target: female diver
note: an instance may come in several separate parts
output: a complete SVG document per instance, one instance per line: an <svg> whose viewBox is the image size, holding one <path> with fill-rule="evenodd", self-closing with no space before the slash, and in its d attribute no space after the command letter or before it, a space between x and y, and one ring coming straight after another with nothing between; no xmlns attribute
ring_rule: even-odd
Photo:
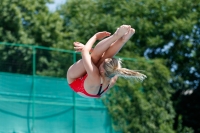
<svg viewBox="0 0 200 133"><path fill-rule="evenodd" d="M82 58L74 64L68 69L67 76L67 80L69 85L75 92L84 97L96 98L100 98L104 93L114 85L118 77L137 78L141 80L145 79L146 75L133 70L126 69L121 67L121 60L119 59L113 58L119 51L123 46L131 37L136 31L129 25L121 25L116 31L113 35L106 31L97 33L89 39L85 46L78 42L74 42L74 48L77 52L81 52ZM102 40L101 41L92 49L93 44L98 40Z"/></svg>

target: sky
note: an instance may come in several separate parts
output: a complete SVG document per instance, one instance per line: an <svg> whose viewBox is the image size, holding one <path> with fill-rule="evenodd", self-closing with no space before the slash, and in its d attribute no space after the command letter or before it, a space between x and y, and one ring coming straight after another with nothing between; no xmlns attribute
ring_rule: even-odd
<svg viewBox="0 0 200 133"><path fill-rule="evenodd" d="M66 2L66 0L54 0L54 3L52 4L47 4L47 5L51 11L55 11L57 8L58 7L62 4Z"/></svg>

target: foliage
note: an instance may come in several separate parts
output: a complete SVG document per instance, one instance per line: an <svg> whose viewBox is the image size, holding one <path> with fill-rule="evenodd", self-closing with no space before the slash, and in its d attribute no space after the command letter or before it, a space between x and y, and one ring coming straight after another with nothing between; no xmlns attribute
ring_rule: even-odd
<svg viewBox="0 0 200 133"><path fill-rule="evenodd" d="M183 0L136 0L126 0L122 1L110 0L67 0L60 10L55 12L50 12L46 5L52 0L39 0L35 1L29 0L1 0L0 9L0 41L6 42L28 44L34 44L49 47L68 49L73 49L72 42L77 41L85 43L94 33L105 30L113 33L121 24L129 24L136 29L136 33L123 48L118 55L137 59L137 62L128 61L124 60L124 67L135 69L145 70L148 77L143 83L120 79L116 87L108 95L105 100L106 104L114 121L114 125L125 132L178 132L199 132L199 121L191 112L189 107L196 107L192 110L198 113L200 109L199 103L195 100L198 99L200 84L199 86L200 70L199 60L200 40L200 4L200 0L191 0L187 1ZM32 74L32 49L20 47L14 47L0 46L0 70L2 71ZM67 69L72 62L72 57L65 53L61 53L54 51L41 50L37 49L36 62L37 74L42 75L64 77ZM182 92L189 89L196 89L191 96L182 95ZM141 57L152 60L150 62Z"/></svg>
<svg viewBox="0 0 200 133"><path fill-rule="evenodd" d="M15 0L2 0L0 6L0 38L1 42L9 42L14 43L29 44L40 45L50 47L60 47L66 45L67 41L65 39L67 36L66 32L64 32L63 21L60 16L57 12L51 13L46 5L48 3L52 1L48 0L39 0L35 1L19 0L21 1ZM0 61L5 63L0 65L1 71L15 72L19 73L30 74L32 73L31 69L32 59L32 50L27 48L19 47L1 47L1 52ZM49 51L41 50L37 51L37 55L41 55L36 57L37 63L40 71L37 73L43 73L42 71L48 66L50 70L55 69L50 66L56 66L48 62L52 60L53 56ZM4 67L9 64L11 67ZM62 68L67 66L66 65L62 66Z"/></svg>
<svg viewBox="0 0 200 133"><path fill-rule="evenodd" d="M138 61L133 62L129 62L125 61L128 66L125 66L130 69L134 69L139 68L145 70L145 74L147 75L147 79L142 83L132 80L125 80L121 79L117 85L104 100L115 123L115 127L123 130L123 132L127 133L142 132L140 133L151 132L174 133L173 126L173 120L175 113L172 104L170 100L172 89L168 83L169 77L170 79L170 74L166 67L161 64L163 63L159 60L155 60L152 62L148 62L143 59L138 59Z"/></svg>
<svg viewBox="0 0 200 133"><path fill-rule="evenodd" d="M128 43L124 46L122 51L118 54L119 56L134 57L144 56L147 58L153 59L158 58L163 59L167 62L161 64L166 65L171 72L170 85L175 90L182 89L186 89L199 86L199 83L197 79L199 79L199 61L197 52L199 48L199 0L182 1L184 0L174 1L169 0L165 1L157 0L151 0L145 1L141 0L137 1L129 0L125 1L105 0L97 0L93 1L87 0L68 0L61 10L60 12L63 16L67 25L71 26L66 28L74 33L72 40L78 40L84 43L91 35L97 31L106 30L113 33L116 28L122 24L129 24L136 29L136 33ZM155 88L168 92L169 88L165 88L159 85L161 78L151 74L149 77L155 81L153 83L146 81L143 82ZM174 131L180 132L178 131L188 132L193 130L184 126L191 126L183 123L183 126L176 127ZM120 87L120 94L130 88L125 81L118 83ZM109 104L110 108L120 107L125 104L118 105L119 101L114 104ZM114 98L112 96L112 100L115 99L118 101L119 97L113 91ZM121 115L115 115L113 118L118 120L123 117ZM117 123L126 131L129 131L125 125ZM164 102L168 101L171 93L167 93L166 98L164 97L161 99L168 99ZM148 67L143 70L151 70L148 72L153 72L155 68L154 69ZM150 100L143 96L143 100L151 103ZM168 87L168 82L166 77L164 77L165 83ZM189 62L183 66L183 62ZM180 121L174 124L180 124L182 120ZM112 115L114 111L110 109ZM138 116L138 111L134 113ZM132 123L126 125L136 125ZM146 128L152 130L154 128ZM121 102L124 102L125 97ZM124 109L125 108L121 108L122 112ZM123 122L126 123L124 119Z"/></svg>

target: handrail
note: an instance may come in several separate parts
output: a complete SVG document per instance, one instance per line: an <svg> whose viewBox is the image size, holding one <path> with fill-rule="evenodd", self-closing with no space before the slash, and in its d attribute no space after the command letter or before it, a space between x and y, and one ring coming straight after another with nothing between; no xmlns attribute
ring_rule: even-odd
<svg viewBox="0 0 200 133"><path fill-rule="evenodd" d="M80 53L70 50L68 50L57 48L49 47L41 46L30 44L24 44L12 43L4 42L0 42L0 45L4 45L15 46L26 47L33 48L34 46L34 48L47 50L54 51L63 52L67 53L80 54ZM121 58L122 60L137 61L137 59L135 58L122 57L116 56L117 58ZM149 61L151 60L146 60Z"/></svg>
<svg viewBox="0 0 200 133"><path fill-rule="evenodd" d="M53 51L63 52L70 53L77 53L75 51L62 49L50 47L40 46L35 45L31 44L20 44L12 43L4 42L0 42L0 45L6 45L13 46L28 47L32 48L33 46L35 48L48 50Z"/></svg>

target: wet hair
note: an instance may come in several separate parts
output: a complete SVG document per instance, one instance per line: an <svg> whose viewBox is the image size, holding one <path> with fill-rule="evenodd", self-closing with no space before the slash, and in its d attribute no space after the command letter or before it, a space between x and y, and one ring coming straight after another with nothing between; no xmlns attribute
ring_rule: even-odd
<svg viewBox="0 0 200 133"><path fill-rule="evenodd" d="M121 63L122 65L122 60L120 59L113 58L110 58L106 59L106 60L103 65L103 67L105 71L105 76L109 78L111 78L115 76L117 76L125 78L133 78L137 79L141 81L143 81L147 76L135 70L131 70L126 68L122 68Z"/></svg>

